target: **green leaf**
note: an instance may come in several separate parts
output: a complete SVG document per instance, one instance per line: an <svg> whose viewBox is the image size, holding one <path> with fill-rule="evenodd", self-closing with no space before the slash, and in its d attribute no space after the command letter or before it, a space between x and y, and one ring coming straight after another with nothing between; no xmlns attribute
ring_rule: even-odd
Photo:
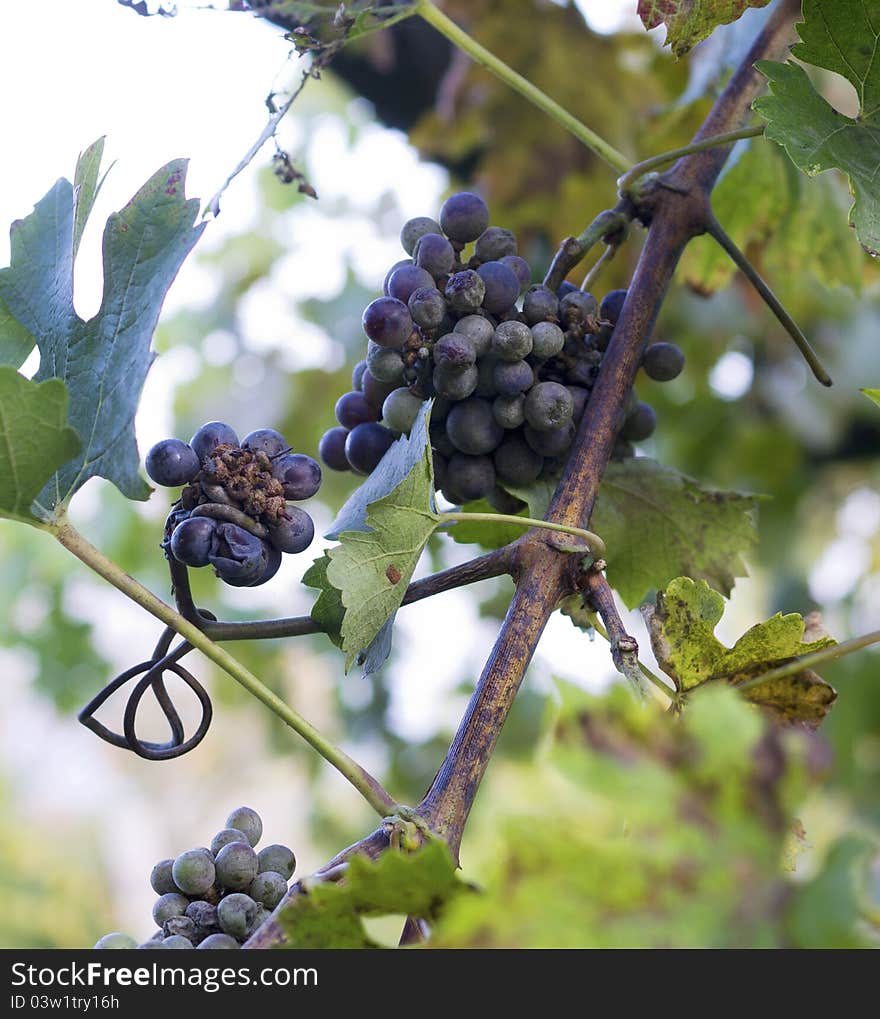
<svg viewBox="0 0 880 1019"><path fill-rule="evenodd" d="M79 436L67 423L68 394L64 383L54 378L39 384L26 379L9 366L0 366L0 516L35 523L32 504L54 471L75 456L81 448Z"/></svg>
<svg viewBox="0 0 880 1019"><path fill-rule="evenodd" d="M82 235L98 194L110 168L99 178L101 159L102 161L105 138L101 137L93 143L78 157L74 179L76 210L73 244L73 256L76 257Z"/></svg>
<svg viewBox="0 0 880 1019"><path fill-rule="evenodd" d="M150 343L166 293L185 258L202 233L204 226L192 227L199 201L184 199L185 161L177 159L161 169L144 185L123 210L110 216L104 231L104 291L100 311L88 323L79 318L73 306L73 270L75 239L85 220L78 221L73 185L60 179L26 219L13 226L11 267L0 271L0 299L22 327L38 339L41 357L37 380L57 377L66 383L70 400L70 422L84 441L81 456L63 466L40 494L39 501L48 511L64 504L90 477L101 476L113 482L127 498L145 499L150 490L141 477L133 424L143 382L152 359ZM95 154L81 162L80 172L88 199Z"/></svg>
<svg viewBox="0 0 880 1019"><path fill-rule="evenodd" d="M382 4L372 0L351 0L343 6L336 0L329 0L325 3L296 0L274 0L271 6L271 19L292 29L299 27L307 30L314 39L310 47L305 41L297 40L303 48L315 48L315 41L325 45L351 42L374 31L388 27L416 13L415 3L403 2Z"/></svg>
<svg viewBox="0 0 880 1019"><path fill-rule="evenodd" d="M880 389L862 389L861 391L878 406L880 406Z"/></svg>
<svg viewBox="0 0 880 1019"><path fill-rule="evenodd" d="M327 579L327 571L330 561L329 557L325 552L304 574L302 581L305 586L318 589L320 593L311 610L310 616L337 647L342 647L341 626L345 611L339 591Z"/></svg>
<svg viewBox="0 0 880 1019"><path fill-rule="evenodd" d="M655 607L646 606L644 611L654 652L661 669L672 679L679 691L687 692L707 683L720 682L736 685L787 663L797 657L836 644L829 636L805 643L805 621L798 613L778 614L748 630L730 649L715 637L714 631L724 612L723 598L703 581L696 582L685 576L672 581L664 592L658 593ZM795 675L757 685L744 692L746 698L765 707L775 720L786 723L801 722L817 728L837 698L834 689L808 669Z"/></svg>
<svg viewBox="0 0 880 1019"><path fill-rule="evenodd" d="M7 365L17 369L23 364L34 346L35 340L32 334L26 329L10 314L0 292L0 365Z"/></svg>
<svg viewBox="0 0 880 1019"><path fill-rule="evenodd" d="M375 861L359 855L352 857L343 880L333 883L304 884L304 889L279 911L279 919L287 937L285 948L359 948L378 947L367 935L361 920L361 916L406 915L423 918L432 918L441 906L462 891L465 887L458 877L446 843L433 839L413 853L388 850Z"/></svg>
<svg viewBox="0 0 880 1019"><path fill-rule="evenodd" d="M638 0L638 13L647 30L665 23L667 30L665 44L671 47L676 57L682 57L697 43L709 36L717 26L731 23L739 19L747 9L766 7L770 0Z"/></svg>
<svg viewBox="0 0 880 1019"><path fill-rule="evenodd" d="M859 112L854 120L838 112L817 92L803 68L792 63L760 62L755 66L768 78L771 94L757 99L752 107L767 121L766 137L783 146L793 162L810 177L836 167L847 173L854 199L849 218L862 245L872 254L880 252L880 202L876 180L880 156L880 63L874 59L880 40L880 6L876 0L836 0L832 5L818 0L803 0L804 23L797 26L802 41L791 50L798 59L839 73L851 82L858 96Z"/></svg>
<svg viewBox="0 0 880 1019"><path fill-rule="evenodd" d="M456 544L476 544L486 549L495 549L500 548L515 540L524 533L524 528L505 522L479 522L459 521L447 531ZM496 510L484 499L465 504L461 507L464 512L481 513L492 513ZM528 510L524 507L520 515L528 516Z"/></svg>

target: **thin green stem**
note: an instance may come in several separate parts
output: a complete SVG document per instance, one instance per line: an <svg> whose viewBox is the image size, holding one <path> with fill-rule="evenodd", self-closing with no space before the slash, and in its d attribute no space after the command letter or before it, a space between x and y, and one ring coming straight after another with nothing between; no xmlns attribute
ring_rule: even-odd
<svg viewBox="0 0 880 1019"><path fill-rule="evenodd" d="M619 173L626 173L631 162L607 142L525 78L519 74L471 37L441 11L429 0L418 0L416 13L475 61L495 75L558 123Z"/></svg>
<svg viewBox="0 0 880 1019"><path fill-rule="evenodd" d="M743 692L765 683L795 675L803 671L844 656L880 642L880 629L869 633L797 658L782 666L736 685L738 691Z"/></svg>
<svg viewBox="0 0 880 1019"><path fill-rule="evenodd" d="M617 182L619 195L628 196L633 192L633 187L639 179L649 173L672 164L680 158L745 139L758 136L764 133L765 125L755 125L705 138L685 146L656 155L633 165Z"/></svg>
<svg viewBox="0 0 880 1019"><path fill-rule="evenodd" d="M594 557L600 557L605 555L606 547L603 539L594 533L580 528L522 516L496 513L464 512L437 513L436 518L440 523L465 521L474 522L507 523L518 525L527 528L540 528L564 533L583 539Z"/></svg>
<svg viewBox="0 0 880 1019"><path fill-rule="evenodd" d="M62 521L48 528L64 547L105 580L166 625L172 628L251 693L304 739L354 786L382 818L397 810L397 804L374 778L356 762L322 735L319 731L269 689L251 672L224 649L209 639L203 632L133 578L96 548L67 522Z"/></svg>
<svg viewBox="0 0 880 1019"><path fill-rule="evenodd" d="M552 290L556 290L568 274L586 255L594 246L604 239L611 243L611 238L616 238L618 243L628 230L632 219L630 212L620 207L610 210L604 210L576 237L569 237L564 240L555 254L543 282L545 286Z"/></svg>

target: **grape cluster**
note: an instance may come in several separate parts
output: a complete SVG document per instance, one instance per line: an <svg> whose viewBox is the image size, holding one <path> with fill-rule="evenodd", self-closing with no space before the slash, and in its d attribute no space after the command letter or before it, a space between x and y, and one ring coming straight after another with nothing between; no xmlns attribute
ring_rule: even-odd
<svg viewBox="0 0 880 1019"><path fill-rule="evenodd" d="M161 860L153 867L149 882L158 896L151 913L158 928L149 940L139 945L127 934L116 932L102 936L94 947L98 949L125 948L162 949L172 948L237 949L268 917L285 895L296 865L294 853L286 846L278 844L269 845L257 852L255 848L262 835L263 825L258 813L249 807L240 807L230 814L223 829L214 836L210 846L187 850L174 859Z"/></svg>
<svg viewBox="0 0 880 1019"><path fill-rule="evenodd" d="M217 576L233 587L251 587L265 583L278 571L282 553L300 553L308 547L314 536L314 522L306 510L290 504L313 497L321 486L321 466L310 456L293 452L285 437L270 427L250 432L241 442L230 425L216 421L203 424L188 443L172 438L155 443L146 456L146 472L155 483L167 487L184 486L166 521L163 547L167 555L190 567L213 566Z"/></svg>
<svg viewBox="0 0 880 1019"><path fill-rule="evenodd" d="M463 192L452 195L441 208L438 222L425 216L411 219L401 229L401 243L409 257L392 265L384 281L384 295L370 303L363 313L363 327L368 339L367 356L354 367L351 390L336 402L337 425L323 435L318 452L328 468L366 475L374 470L396 437L410 430L425 399L433 398L431 434L436 487L454 504L485 498L502 508L511 501L503 486L525 486L559 471L573 439L626 296L626 290L613 290L601 301L565 281L557 291L531 281L531 266L517 254L517 240L510 231L490 224L489 210L479 195ZM614 455L620 459L633 453L632 443L649 438L657 421L652 407L633 398L620 425ZM674 344L656 343L646 351L643 368L651 379L674 379L683 368L683 354Z"/></svg>

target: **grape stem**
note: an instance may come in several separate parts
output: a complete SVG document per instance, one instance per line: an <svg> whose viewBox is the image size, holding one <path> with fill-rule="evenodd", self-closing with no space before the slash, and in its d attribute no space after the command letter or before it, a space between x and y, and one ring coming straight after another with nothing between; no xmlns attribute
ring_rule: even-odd
<svg viewBox="0 0 880 1019"><path fill-rule="evenodd" d="M574 136L592 152L620 173L626 173L631 162L606 141L567 111L558 103L524 77L515 71L470 36L435 6L431 0L417 0L416 13L477 63L484 67L520 94Z"/></svg>
<svg viewBox="0 0 880 1019"><path fill-rule="evenodd" d="M310 723L284 702L243 665L209 638L202 630L156 596L107 557L62 517L46 528L66 549L105 580L181 636L240 684L304 739L356 789L382 818L401 809L375 778L343 751L328 740Z"/></svg>
<svg viewBox="0 0 880 1019"><path fill-rule="evenodd" d="M793 340L809 366L816 379L824 386L832 386L832 380L805 336L793 319L744 253L739 249L714 216L710 215L706 224L706 231L721 247L752 285Z"/></svg>
<svg viewBox="0 0 880 1019"><path fill-rule="evenodd" d="M622 201L615 209L601 211L578 237L571 236L563 240L554 256L543 282L544 285L555 292L568 274L588 253L597 244L607 237L609 244L616 235L628 229L633 217L633 211L628 201Z"/></svg>
<svg viewBox="0 0 880 1019"><path fill-rule="evenodd" d="M623 197L630 197L638 201L639 195L638 181L647 174L667 166L686 156L733 143L737 141L762 135L765 129L765 125L755 125L703 138L682 147L658 154L635 164L620 177L617 184L619 194Z"/></svg>
<svg viewBox="0 0 880 1019"><path fill-rule="evenodd" d="M560 524L554 522L521 516L496 513L463 512L436 513L436 518L441 525L447 522L478 522L515 524L527 528L540 528L571 535L583 539L592 555L598 557L605 556L606 548L603 539L594 533L579 527ZM584 549L576 549L582 553Z"/></svg>
<svg viewBox="0 0 880 1019"><path fill-rule="evenodd" d="M880 629L797 658L764 674L735 685L738 691L743 692L765 683L795 675L803 671L836 659L880 642Z"/></svg>
<svg viewBox="0 0 880 1019"><path fill-rule="evenodd" d="M586 275L580 289L585 292L589 292L591 288L598 278L607 263L613 259L618 249L619 245L613 244L609 244L605 249Z"/></svg>

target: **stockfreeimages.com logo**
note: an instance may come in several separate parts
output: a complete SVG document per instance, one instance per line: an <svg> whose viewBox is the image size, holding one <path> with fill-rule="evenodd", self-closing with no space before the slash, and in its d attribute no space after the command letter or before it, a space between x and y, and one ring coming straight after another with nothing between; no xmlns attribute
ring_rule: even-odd
<svg viewBox="0 0 880 1019"><path fill-rule="evenodd" d="M17 963L12 965L12 988L70 988L181 987L200 988L209 994L230 987L318 987L318 971L312 967L293 968L283 967L209 967L203 968L153 964L137 967L115 966L96 961L83 964L72 963L54 967Z"/></svg>

